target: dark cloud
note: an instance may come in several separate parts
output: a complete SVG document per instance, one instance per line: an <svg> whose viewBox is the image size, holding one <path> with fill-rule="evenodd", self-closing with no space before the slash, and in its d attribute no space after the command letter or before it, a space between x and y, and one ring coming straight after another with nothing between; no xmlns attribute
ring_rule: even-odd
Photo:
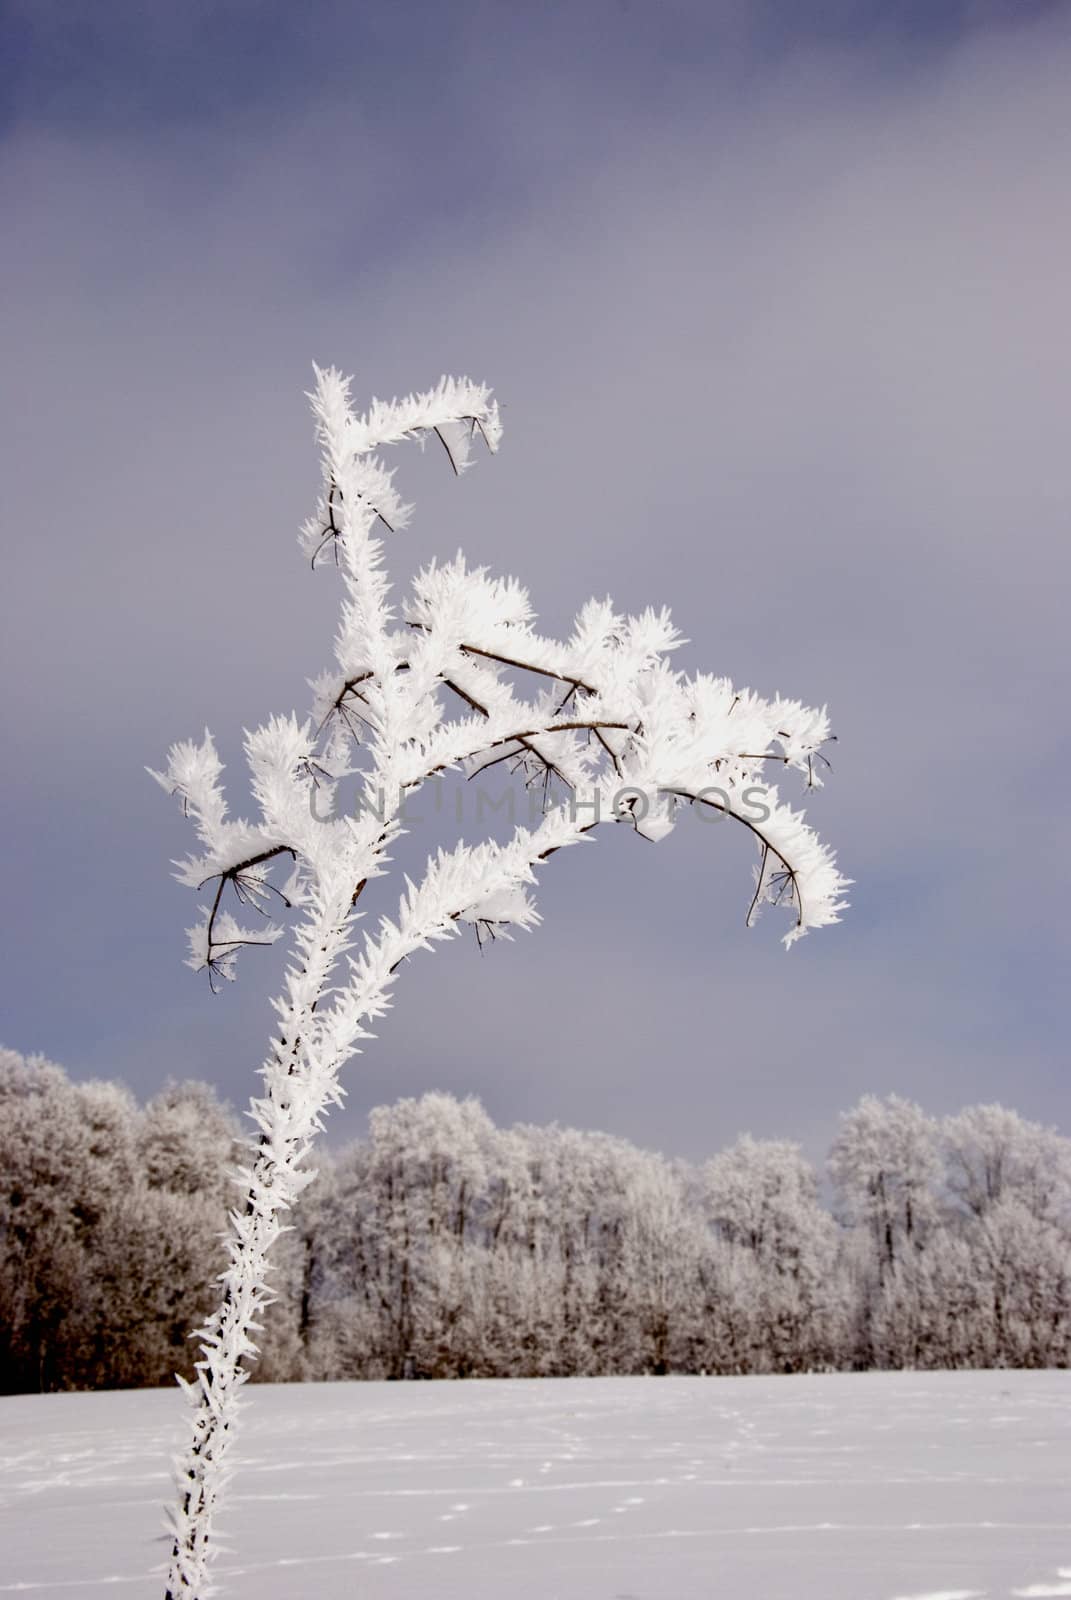
<svg viewBox="0 0 1071 1600"><path fill-rule="evenodd" d="M7 46L0 74L0 104L10 122L151 135L174 128L282 123L293 104L323 105L339 94L356 95L367 110L389 121L396 138L426 143L432 116L459 114L473 134L490 101L502 104L542 75L625 101L633 113L668 90L701 92L711 73L743 68L749 77L800 48L870 49L908 57L956 42L964 33L1061 11L1063 0L808 0L621 0L587 0L582 7L555 0L535 6L516 0L362 0L313 0L301 7L279 0L190 0L179 8L159 0L114 0L106 7L87 7L74 0L9 0L5 16Z"/></svg>

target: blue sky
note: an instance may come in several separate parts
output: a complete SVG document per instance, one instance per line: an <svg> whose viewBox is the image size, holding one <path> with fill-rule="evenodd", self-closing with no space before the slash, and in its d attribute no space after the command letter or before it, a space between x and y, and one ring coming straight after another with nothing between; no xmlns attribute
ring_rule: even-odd
<svg viewBox="0 0 1071 1600"><path fill-rule="evenodd" d="M751 857L746 839L685 827L655 850L614 834L544 879L544 928L482 958L460 944L411 969L378 1043L352 1065L338 1136L355 1133L370 1103L432 1087L480 1094L495 1117L597 1125L680 1154L705 1154L745 1129L825 1145L839 1112L867 1091L910 1093L936 1112L995 1097L1067 1130L1065 980L1068 515L1071 10L1064 4L603 4L80 6L9 4L0 88L0 192L8 225L3 305L5 566L0 608L6 916L0 1039L149 1093L170 1074L208 1077L242 1104L265 1045L272 957L216 999L180 963L193 900L167 877L187 838L142 769L208 721L233 762L243 725L304 704L303 681L327 662L334 598L329 578L303 569L293 536L315 493L317 462L303 394L313 358L354 371L358 395L396 392L460 370L494 383L506 409L503 453L456 484L430 456L401 467L418 518L397 546L397 575L454 548L522 578L552 629L591 593L669 604L691 643L683 662L830 705L840 737L832 780L809 812L857 882L846 923L783 954L774 917L744 934Z"/></svg>

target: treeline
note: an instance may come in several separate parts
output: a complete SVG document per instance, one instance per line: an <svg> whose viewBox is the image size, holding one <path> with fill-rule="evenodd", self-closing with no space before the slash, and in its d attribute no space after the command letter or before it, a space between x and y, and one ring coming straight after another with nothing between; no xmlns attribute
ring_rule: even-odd
<svg viewBox="0 0 1071 1600"><path fill-rule="evenodd" d="M124 1087L110 1082L74 1083L54 1064L0 1049L0 1383L7 1392L160 1383L189 1360L189 1331L211 1304L229 1187L226 1175L234 1150L234 1122L206 1085L190 1083L167 1089L142 1110Z"/></svg>
<svg viewBox="0 0 1071 1600"><path fill-rule="evenodd" d="M670 1161L609 1136L553 1127L496 1128L477 1102L434 1093L373 1111L368 1138L333 1156L327 1150L282 1245L260 1369L261 1379L408 1378L693 1372L732 1373L907 1367L1067 1366L1071 1349L1071 1141L996 1105L976 1106L938 1122L908 1100L867 1097L843 1117L828 1160L830 1208L823 1203L819 1177L792 1142L743 1138L702 1166ZM228 1176L241 1157L239 1126L205 1084L173 1084L142 1108L116 1083L74 1084L53 1064L0 1050L0 1386L7 1391L160 1384L192 1364L190 1334L213 1301L227 1208L239 1198Z"/></svg>

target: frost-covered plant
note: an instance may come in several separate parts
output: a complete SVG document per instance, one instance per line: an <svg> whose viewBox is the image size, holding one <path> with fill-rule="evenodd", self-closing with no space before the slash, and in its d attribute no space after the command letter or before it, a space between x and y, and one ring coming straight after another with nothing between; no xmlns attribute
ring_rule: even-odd
<svg viewBox="0 0 1071 1600"><path fill-rule="evenodd" d="M257 1132L235 1206L219 1309L201 1331L195 1382L184 1385L192 1408L192 1437L181 1464L167 1593L171 1600L206 1596L213 1516L224 1483L239 1394L257 1354L258 1319L270 1300L267 1259L289 1209L311 1177L305 1158L330 1106L342 1100L338 1072L391 1003L391 988L405 959L472 924L480 936L538 923L531 892L540 864L589 835L600 820L624 822L651 840L666 835L685 806L707 806L736 817L754 835L759 854L748 922L763 901L788 905L793 920L785 942L839 919L845 884L827 847L762 778L768 761L797 770L811 787L830 730L826 713L779 697L768 701L719 677L681 675L668 659L681 640L664 610L623 617L608 600L586 603L563 642L539 634L524 588L457 559L419 572L400 617L389 604L381 535L404 527L409 514L376 451L409 439L436 436L459 474L478 442L495 452L501 433L498 409L484 386L446 378L430 392L353 412L347 382L336 370L317 371L313 404L323 456L323 492L301 540L312 565L336 565L343 593L332 667L317 680L311 717L276 716L245 738L256 821L228 816L213 739L175 744L157 781L179 799L199 835L200 853L180 864L179 880L209 895L201 917L190 931L190 964L215 980L233 978L239 950L279 939L282 925L243 926L225 903L295 912L290 962L252 1116ZM404 830L404 800L448 768L470 773L509 759L544 792L543 814L504 842L464 843L431 856L419 883L406 878L396 912L357 936L362 895L389 867L391 847ZM345 779L357 787L357 808L341 803Z"/></svg>

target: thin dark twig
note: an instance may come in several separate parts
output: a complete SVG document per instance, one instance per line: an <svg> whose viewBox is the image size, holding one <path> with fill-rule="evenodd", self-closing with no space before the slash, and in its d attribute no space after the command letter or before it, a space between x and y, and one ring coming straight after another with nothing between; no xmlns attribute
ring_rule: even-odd
<svg viewBox="0 0 1071 1600"><path fill-rule="evenodd" d="M268 912L258 903L259 899L269 894L276 894L286 909L292 909L292 904L283 891L268 879L251 879L240 873L233 880L236 893L241 903L248 905L264 916L269 916Z"/></svg>
<svg viewBox="0 0 1071 1600"><path fill-rule="evenodd" d="M694 794L687 790L676 788L665 788L659 792L675 795L694 804L698 803L720 812L739 822L749 829L770 852L780 861L789 880L794 894L797 910L797 926L802 926L803 910L795 871L772 843L755 824L731 808L700 794Z"/></svg>
<svg viewBox="0 0 1071 1600"><path fill-rule="evenodd" d="M442 444L446 452L452 468L456 476L460 476L460 470L448 443L438 425L434 425L433 431Z"/></svg>
<svg viewBox="0 0 1071 1600"><path fill-rule="evenodd" d="M596 693L595 689L583 680L557 671L469 644L462 643L458 648L466 654L479 656L506 666L532 672L572 686L592 695ZM408 627L425 632L431 631L425 623L409 620Z"/></svg>
<svg viewBox="0 0 1071 1600"><path fill-rule="evenodd" d="M613 765L615 773L618 777L622 776L622 770L617 756L598 728L593 728L596 738L601 746L609 756Z"/></svg>
<svg viewBox="0 0 1071 1600"><path fill-rule="evenodd" d="M471 709L487 719L490 714L487 708L453 680L443 679L444 686L449 689L465 702Z"/></svg>
<svg viewBox="0 0 1071 1600"><path fill-rule="evenodd" d="M335 565L339 565L338 544L342 531L335 522L335 497L337 493L340 503L343 497L333 479L329 488L327 503L328 526L322 530L322 537L312 556L310 564L314 570L318 558L325 544L330 540L334 541L333 546ZM396 530L380 509L374 505L372 509L376 518L381 521L388 532L392 533ZM363 500L367 498L358 491L357 499Z"/></svg>
<svg viewBox="0 0 1071 1600"><path fill-rule="evenodd" d="M336 525L334 513L335 497L337 486L332 478L327 499L327 508L328 526L323 532L323 536L312 556L310 564L314 571L318 556L329 539L333 539L335 543L333 547L336 566L338 565L338 550L337 541L341 530Z"/></svg>
<svg viewBox="0 0 1071 1600"><path fill-rule="evenodd" d="M571 683L565 695L553 713L556 718L561 713L577 693L577 683Z"/></svg>
<svg viewBox="0 0 1071 1600"><path fill-rule="evenodd" d="M214 960L213 952L223 944L248 942L262 944L267 941L217 941L213 935L225 885L229 881L234 884L240 903L254 903L247 898L243 898L243 888L239 886L239 880L252 868L273 859L282 854L289 854L296 861L298 856L292 846L278 845L256 854L217 874L211 874L197 887L202 888L217 875L219 879L206 927L206 964L211 972ZM273 889L289 905L282 893L265 880L258 880L266 889ZM249 896L249 880L245 880L244 895Z"/></svg>
<svg viewBox="0 0 1071 1600"><path fill-rule="evenodd" d="M534 738L567 731L584 731L598 733L602 728L630 731L628 723L606 721L592 722L574 721L514 732L491 742L485 749L492 750L504 745L520 744L537 756L541 763L552 765L540 751L534 749L529 741ZM506 751L506 753L487 762L469 775L468 782L480 774L516 752ZM616 758L602 739L603 748L608 750L616 764ZM574 785L567 784L572 789Z"/></svg>
<svg viewBox="0 0 1071 1600"><path fill-rule="evenodd" d="M537 728L521 730L494 741L486 748L494 748L503 743L550 735L561 732L578 731L597 731L601 729L608 729L632 732L630 724L618 721L578 721L551 723Z"/></svg>
<svg viewBox="0 0 1071 1600"><path fill-rule="evenodd" d="M493 758L478 768L472 773L468 777L466 781L470 782L499 763L506 761L519 753L513 750L506 750L505 752Z"/></svg>
<svg viewBox="0 0 1071 1600"><path fill-rule="evenodd" d="M469 419L472 425L470 432L470 437L478 429L485 444L490 452L491 446L481 419L474 415Z"/></svg>
<svg viewBox="0 0 1071 1600"><path fill-rule="evenodd" d="M310 560L310 567L315 570L317 560L322 550L329 540L337 540L337 533L329 528L323 531L323 535ZM334 546L336 567L338 565L337 546L337 541Z"/></svg>
<svg viewBox="0 0 1071 1600"><path fill-rule="evenodd" d="M522 734L509 736L510 741L519 743L533 754L538 761L557 777L572 793L575 787L558 767L546 757L532 744L529 736ZM457 695L476 712L487 718L490 714L487 708L453 680L443 679L444 685Z"/></svg>
<svg viewBox="0 0 1071 1600"><path fill-rule="evenodd" d="M769 853L769 846L764 843L762 848L758 878L755 891L745 919L745 926L750 928L755 911L763 891L766 870Z"/></svg>

